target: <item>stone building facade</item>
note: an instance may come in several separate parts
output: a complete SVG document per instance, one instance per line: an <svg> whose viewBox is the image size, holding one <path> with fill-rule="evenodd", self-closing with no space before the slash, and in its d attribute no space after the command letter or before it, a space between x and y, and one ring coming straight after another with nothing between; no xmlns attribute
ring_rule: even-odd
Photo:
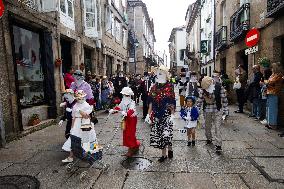
<svg viewBox="0 0 284 189"><path fill-rule="evenodd" d="M129 72L129 68L128 61L129 63L128 46L128 28L126 8L126 0L103 0L101 5L102 9L102 33L103 31L102 42L103 42L102 47L103 51L102 51L104 70L105 70L104 74L108 76L115 74L120 71L127 73Z"/></svg>
<svg viewBox="0 0 284 189"><path fill-rule="evenodd" d="M72 65L75 69L84 68L85 73L89 72L102 75L106 74L107 69L102 42L104 36L102 24L104 1L98 0L85 0L81 1L69 0L48 0L42 1L34 0L20 1L4 0L5 10L5 15L1 18L0 29L0 43L2 51L0 53L1 83L0 98L3 108L3 118L7 136L13 135L28 128L28 123L31 119L33 114L37 114L42 121L46 120L55 119L62 112L59 106L62 99L61 97L64 86L63 76ZM123 54L124 59L119 59L123 62L127 62L127 49L120 53Z"/></svg>
<svg viewBox="0 0 284 189"><path fill-rule="evenodd" d="M179 75L182 71L184 69L188 70L188 66L186 61L186 27L184 26L179 27L173 28L169 39L168 41L170 44L169 43L170 61L171 69L174 75L178 74Z"/></svg>
<svg viewBox="0 0 284 189"><path fill-rule="evenodd" d="M154 60L154 42L156 42L154 31L154 24L153 19L151 19L148 13L147 7L145 3L140 0L128 0L127 14L128 16L130 35L131 40L129 48L130 52L130 57L133 61L129 62L129 67L130 73L144 74L144 70L148 72L151 71L151 67L155 61Z"/></svg>
<svg viewBox="0 0 284 189"><path fill-rule="evenodd" d="M281 62L284 67L284 17L283 12L284 3L276 0L264 0L264 2L244 0L216 0L216 32L215 36L216 40L216 70L223 71L228 75L231 80L233 80L235 75L234 72L238 65L244 65L249 76L251 80L253 75L252 66L258 64L259 58L267 57L272 62ZM249 48L245 44L245 35L251 28L257 28L260 32L260 40L258 44L258 50L255 54L246 55L245 50ZM281 123L283 123L284 113L284 96L282 92L279 108Z"/></svg>

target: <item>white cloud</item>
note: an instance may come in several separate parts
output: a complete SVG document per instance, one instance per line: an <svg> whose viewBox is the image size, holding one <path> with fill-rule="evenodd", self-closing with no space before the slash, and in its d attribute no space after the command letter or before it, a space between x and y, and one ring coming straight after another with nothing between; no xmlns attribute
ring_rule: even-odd
<svg viewBox="0 0 284 189"><path fill-rule="evenodd" d="M163 51L165 50L168 54L168 40L170 36L172 28L180 26L185 25L185 17L187 9L189 5L196 1L197 0L142 0L147 6L150 17L154 19L155 30L155 34L157 42L155 44L155 50L159 51ZM169 61L169 54L168 56L168 63Z"/></svg>

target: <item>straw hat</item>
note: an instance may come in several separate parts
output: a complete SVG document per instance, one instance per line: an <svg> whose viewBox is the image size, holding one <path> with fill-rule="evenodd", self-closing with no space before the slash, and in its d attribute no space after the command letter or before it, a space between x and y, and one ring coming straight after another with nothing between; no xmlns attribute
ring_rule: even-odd
<svg viewBox="0 0 284 189"><path fill-rule="evenodd" d="M201 86L203 89L208 89L210 85L214 84L213 83L213 79L211 77L207 76L206 76L202 79Z"/></svg>
<svg viewBox="0 0 284 189"><path fill-rule="evenodd" d="M169 70L166 66L162 65L156 70L157 73L157 70L164 71L162 72L166 73L167 78L169 79L170 77Z"/></svg>
<svg viewBox="0 0 284 189"><path fill-rule="evenodd" d="M82 90L78 90L77 92L76 90L75 97L77 99L82 99L87 96L85 92Z"/></svg>
<svg viewBox="0 0 284 189"><path fill-rule="evenodd" d="M127 87L124 87L120 93L124 95L129 95L133 96L134 94L134 93L131 88Z"/></svg>

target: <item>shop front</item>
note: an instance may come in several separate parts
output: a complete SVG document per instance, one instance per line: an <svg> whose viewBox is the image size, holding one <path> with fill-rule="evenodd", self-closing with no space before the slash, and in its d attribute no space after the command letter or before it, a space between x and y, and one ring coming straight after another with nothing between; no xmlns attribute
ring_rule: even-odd
<svg viewBox="0 0 284 189"><path fill-rule="evenodd" d="M12 22L11 27L11 38L15 77L17 97L19 114L18 117L20 127L22 130L29 126L39 124L41 121L56 117L56 112L54 74L54 62L52 46L52 39L51 34L39 29L31 28L25 27L27 26L16 22Z"/></svg>

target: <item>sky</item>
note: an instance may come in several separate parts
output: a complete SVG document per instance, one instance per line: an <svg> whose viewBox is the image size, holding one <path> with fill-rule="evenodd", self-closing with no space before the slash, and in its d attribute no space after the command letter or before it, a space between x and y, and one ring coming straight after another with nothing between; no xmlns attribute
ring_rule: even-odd
<svg viewBox="0 0 284 189"><path fill-rule="evenodd" d="M197 0L141 0L147 5L149 16L154 19L155 31L156 42L155 45L155 51L159 51L163 52L165 50L168 56L168 67L169 65L169 59L168 40L170 36L172 28L177 27L184 25L185 25L185 17L187 9L189 5L196 1Z"/></svg>

